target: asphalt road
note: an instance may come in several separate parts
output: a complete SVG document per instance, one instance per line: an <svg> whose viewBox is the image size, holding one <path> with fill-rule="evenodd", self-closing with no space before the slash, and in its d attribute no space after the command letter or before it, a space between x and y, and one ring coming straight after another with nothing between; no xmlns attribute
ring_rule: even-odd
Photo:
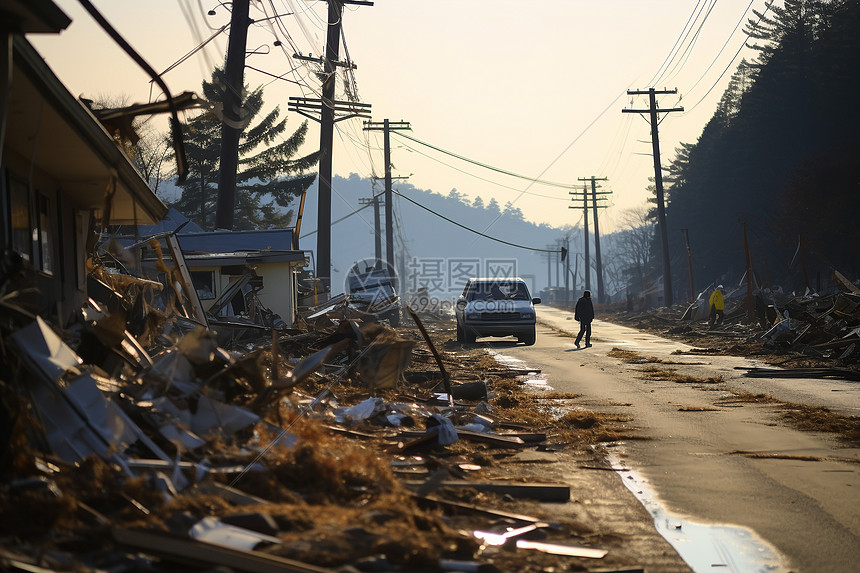
<svg viewBox="0 0 860 573"><path fill-rule="evenodd" d="M686 345L613 324L595 321L591 348L575 349L571 335L579 329L569 312L544 306L539 307L537 345L529 347L503 342L491 344L493 350L530 368L539 368L549 387L581 395L577 402L590 409L630 416L648 440L634 440L612 447L616 461L633 471L618 474L655 517L655 526L667 535L696 530L696 537L674 539L673 544L693 570L827 572L857 571L860 565L860 449L843 447L831 434L796 431L781 423L775 404L740 401L734 392L765 393L780 401L826 407L845 415L860 416L860 383L826 380L743 378L743 368L766 365L738 357L677 355L673 351L690 349ZM725 381L713 385L642 379L643 364L627 364L606 354L613 348L620 348L684 364L660 365L701 378L720 375ZM719 524L732 526L727 537Z"/></svg>

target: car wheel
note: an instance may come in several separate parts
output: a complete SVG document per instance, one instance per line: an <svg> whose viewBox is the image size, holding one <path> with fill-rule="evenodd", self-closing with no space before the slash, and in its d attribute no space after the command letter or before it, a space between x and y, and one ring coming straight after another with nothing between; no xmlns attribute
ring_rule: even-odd
<svg viewBox="0 0 860 573"><path fill-rule="evenodd" d="M456 341L460 343L464 342L465 339L464 334L462 327L458 323L456 327Z"/></svg>
<svg viewBox="0 0 860 573"><path fill-rule="evenodd" d="M471 344L476 342L476 340L477 336L475 332L469 329L464 327L464 339L466 343L470 343Z"/></svg>
<svg viewBox="0 0 860 573"><path fill-rule="evenodd" d="M533 326L530 331L522 333L517 336L518 340L528 346L534 345L536 340L536 334L535 329Z"/></svg>

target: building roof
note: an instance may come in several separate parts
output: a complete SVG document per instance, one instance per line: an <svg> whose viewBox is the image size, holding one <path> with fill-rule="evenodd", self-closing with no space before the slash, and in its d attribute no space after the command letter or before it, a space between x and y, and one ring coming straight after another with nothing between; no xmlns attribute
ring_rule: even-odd
<svg viewBox="0 0 860 573"><path fill-rule="evenodd" d="M209 253L187 254L183 252L185 263L190 267L228 266L249 264L247 265L282 263L296 263L301 262L303 267L307 258L303 251L238 251L229 253Z"/></svg>
<svg viewBox="0 0 860 573"><path fill-rule="evenodd" d="M182 233L177 235L181 247L186 256L194 252L211 253L230 253L238 251L293 251L293 228L282 229L230 231L224 230L210 232Z"/></svg>
<svg viewBox="0 0 860 573"><path fill-rule="evenodd" d="M8 24L12 23L13 31L19 33L58 33L67 27L72 22L65 13L50 0L0 0L0 13L4 22Z"/></svg>
<svg viewBox="0 0 860 573"><path fill-rule="evenodd" d="M166 214L167 208L154 193L128 157L87 108L70 93L24 36L15 35L13 42L13 79L8 101L6 132L3 163L13 157L28 163L34 152L34 142L38 143L35 166L58 181L64 192L72 198L78 208L97 210L99 217L104 217L105 197L111 187L110 183L113 175L117 184L110 207L110 224L131 223L155 223ZM17 3L0 0L0 8ZM34 4L40 7L45 2L41 0Z"/></svg>

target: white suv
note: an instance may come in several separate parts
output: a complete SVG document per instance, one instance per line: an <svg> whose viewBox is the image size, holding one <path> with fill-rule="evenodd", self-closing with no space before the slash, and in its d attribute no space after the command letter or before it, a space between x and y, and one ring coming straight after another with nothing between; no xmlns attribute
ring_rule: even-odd
<svg viewBox="0 0 860 573"><path fill-rule="evenodd" d="M458 298L455 308L458 341L473 343L478 337L489 336L516 336L519 341L532 346L535 342L535 326L536 320L534 304L540 304L540 298L532 298L525 282L519 278L472 278L467 281L462 295Z"/></svg>

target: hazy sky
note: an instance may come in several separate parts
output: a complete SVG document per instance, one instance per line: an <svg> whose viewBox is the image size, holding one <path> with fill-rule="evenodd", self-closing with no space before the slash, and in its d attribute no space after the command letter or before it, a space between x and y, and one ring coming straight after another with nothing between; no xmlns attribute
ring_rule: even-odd
<svg viewBox="0 0 860 573"><path fill-rule="evenodd" d="M648 96L626 96L627 89L677 88L678 94L659 97L660 107L685 107L685 112L665 114L659 128L663 165L671 159L679 142L696 142L741 57L755 58L755 51L743 47L745 22L766 7L763 0L377 0L373 6L347 6L344 12L341 60L347 55L358 67L353 73L360 101L372 104L372 120L410 121L410 136L457 155L516 174L564 184L576 184L579 177L609 177L604 188L613 191L610 208L602 213L601 230L611 230L625 209L645 204L649 176L653 176L649 123L644 115L622 113L622 108L648 108ZM252 0L251 18L293 13L253 25L249 30L246 85L263 85L267 109L278 104L286 114L289 96L318 97L320 86L312 65L292 59L294 51L321 56L326 35L326 3L295 0ZM445 194L454 188L468 196L514 203L529 220L557 225L580 223L581 209L570 209L570 190L503 175L392 134L392 161L395 175L408 175L410 184ZM61 35L28 37L73 94L91 98L124 96L130 104L148 101L160 95L143 72L101 31L76 0L54 0L74 21ZM99 10L157 72L165 71L229 22L229 3L212 0L91 0ZM381 132L365 132L360 119L338 121L334 150L335 174L384 175ZM226 53L229 28L163 76L171 92L197 91ZM305 153L319 147L318 123L311 122ZM335 187L333 199L359 207L358 198L342 195ZM290 111L289 122L295 129L304 118ZM338 99L344 99L342 81L338 82Z"/></svg>

